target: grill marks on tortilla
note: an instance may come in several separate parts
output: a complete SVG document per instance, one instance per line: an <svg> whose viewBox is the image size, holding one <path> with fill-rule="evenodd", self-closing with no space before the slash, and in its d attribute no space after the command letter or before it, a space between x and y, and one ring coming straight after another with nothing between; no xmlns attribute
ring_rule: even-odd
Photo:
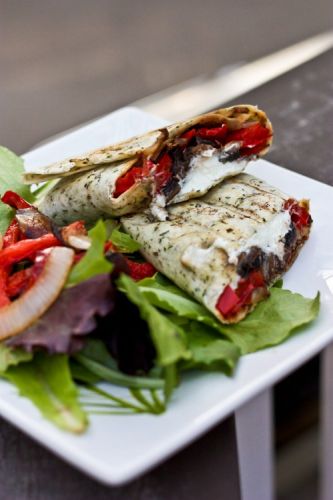
<svg viewBox="0 0 333 500"><path fill-rule="evenodd" d="M99 149L94 150L76 158L66 159L43 167L39 167L32 171L24 174L24 181L27 183L41 182L62 177L70 176L88 171L100 166L106 166L111 164L116 167L118 165L143 153L149 155L153 155L155 151L167 137L167 130L164 128L149 132L140 136L133 137L125 141Z"/></svg>
<svg viewBox="0 0 333 500"><path fill-rule="evenodd" d="M119 174L124 173L133 165L134 160L130 160L125 163L114 166L99 167L91 171L62 178L50 192L46 196L39 205L39 209L45 214L52 218L58 223L65 223L71 220L76 220L81 217L87 222L94 222L100 217L105 214L116 215L123 215L126 211L128 201L126 197L122 197L122 199L114 199L112 196L114 186ZM131 200L132 206L137 209L142 208L141 198L136 194ZM145 189L143 184L140 189ZM132 193L127 193L128 197Z"/></svg>
<svg viewBox="0 0 333 500"><path fill-rule="evenodd" d="M204 186L192 184L182 191L193 155L204 148L218 145L212 140L196 138L184 152L180 146L185 141L180 137L189 129L210 126L218 126L224 123L232 130L241 128L255 122L260 123L271 132L271 125L265 114L253 106L246 105L217 110L177 124L129 140L122 143L97 150L77 158L71 158L25 174L24 178L27 183L40 182L56 178L60 178L56 185L45 196L39 207L42 212L62 223L67 223L82 217L88 222L93 222L103 215L120 216L138 211L149 206L153 197L157 206L163 206L158 200L156 195L164 195L166 203L177 202L201 196L225 177L223 163L238 156L236 150L229 151L230 157L221 156L221 178L214 177ZM134 184L118 196L114 196L116 181L138 162L150 159L155 163L165 149L173 153L172 176L159 193L155 192L153 184L154 172L146 177L141 176ZM259 156L265 153L266 149L260 151ZM268 148L271 141L271 136L267 144ZM237 174L230 171L228 175Z"/></svg>
<svg viewBox="0 0 333 500"><path fill-rule="evenodd" d="M242 127L246 122L257 122L267 128L271 131L271 125L264 112L251 105L242 105L217 110L213 112L202 115L186 121L177 123L164 128L158 129L139 136L133 137L125 141L102 148L91 151L81 156L67 159L42 167L37 167L33 170L24 174L24 179L26 183L30 183L41 182L52 179L71 175L93 169L97 166L111 164L115 164L134 157L138 158L142 154L155 160L163 148L163 144L167 139L173 141L189 129L196 126L205 126L210 124L216 126L222 123L226 123L231 130ZM267 146L260 154L264 154L271 143L271 139L269 139Z"/></svg>
<svg viewBox="0 0 333 500"><path fill-rule="evenodd" d="M226 179L223 184L223 190L216 188L211 190L205 197L205 202L213 206L220 205L225 205L232 211L239 214L240 209L244 217L253 219L259 222L266 222L270 218L272 213L278 213L281 209L281 200L287 200L287 196L282 193L277 189L268 185L261 180L247 174L240 174L230 179Z"/></svg>
<svg viewBox="0 0 333 500"><path fill-rule="evenodd" d="M247 241L283 212L287 196L250 175L242 174L214 188L202 198L173 205L168 208L169 219L162 222L153 221L147 212L122 218L122 223L126 231L141 244L142 253L154 266L204 305L223 322L231 322L221 317L216 309L216 303L222 291L227 285L236 286L240 278L245 277L254 269L262 270L267 283L270 284L282 275L292 264L309 233L309 227L302 233L296 232L294 225L281 234L280 242L283 246L283 254L266 253L258 246L246 246ZM252 307L247 307L233 320L238 321L247 314ZM237 208L233 206L238 194L240 199ZM229 261L230 256L235 250L236 260ZM244 196L244 192L250 192L251 196L247 200ZM237 188L234 192L232 188L234 184ZM277 238L274 232L272 239ZM222 243L216 241L220 237Z"/></svg>

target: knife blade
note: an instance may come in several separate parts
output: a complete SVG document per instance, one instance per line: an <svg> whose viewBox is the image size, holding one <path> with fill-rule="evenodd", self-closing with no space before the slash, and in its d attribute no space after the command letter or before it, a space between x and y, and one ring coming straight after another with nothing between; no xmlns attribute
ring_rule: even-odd
<svg viewBox="0 0 333 500"><path fill-rule="evenodd" d="M333 47L333 30L309 38L266 56L245 64L220 69L211 76L202 76L136 101L130 104L146 112L154 114L172 122L185 119L217 107L224 103L234 99L251 90L277 77L325 52Z"/></svg>
<svg viewBox="0 0 333 500"><path fill-rule="evenodd" d="M278 51L248 63L241 62L220 68L212 75L202 75L173 86L144 98L135 101L129 104L142 110L160 117L172 123L176 121L185 119L218 107L267 82L320 55L333 47L333 30L309 38ZM51 137L35 145L33 149L97 120L95 118Z"/></svg>

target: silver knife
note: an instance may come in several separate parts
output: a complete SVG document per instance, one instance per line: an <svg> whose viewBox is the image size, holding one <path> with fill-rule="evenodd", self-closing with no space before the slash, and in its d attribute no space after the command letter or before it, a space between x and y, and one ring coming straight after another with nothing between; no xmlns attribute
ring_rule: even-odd
<svg viewBox="0 0 333 500"><path fill-rule="evenodd" d="M203 75L174 86L129 104L149 113L154 114L170 122L181 120L188 118L215 108L226 102L237 98L243 94L277 77L333 48L333 31L329 31L307 39L249 63L238 63L221 68L212 75ZM93 123L97 119L94 119L48 138L34 147L40 146L77 129L89 123Z"/></svg>
<svg viewBox="0 0 333 500"><path fill-rule="evenodd" d="M132 105L144 111L154 114L172 122L188 118L215 108L226 102L237 98L243 94L277 77L323 53L333 47L333 30L312 37L249 63L232 67L223 68L211 76L196 78L134 102Z"/></svg>

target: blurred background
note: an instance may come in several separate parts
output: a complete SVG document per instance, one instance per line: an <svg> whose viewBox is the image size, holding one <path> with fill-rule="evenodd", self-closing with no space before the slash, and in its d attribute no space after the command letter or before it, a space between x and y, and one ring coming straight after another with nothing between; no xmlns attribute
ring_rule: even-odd
<svg viewBox="0 0 333 500"><path fill-rule="evenodd" d="M134 1L130 0L0 0L0 142L18 153L22 153L49 136L127 104L134 100L196 76L214 71L223 66L249 61L331 28L332 24L332 0L253 0L249 1L203 0Z"/></svg>
<svg viewBox="0 0 333 500"><path fill-rule="evenodd" d="M151 94L201 75L207 75L251 61L332 28L333 12L332 0L254 0L248 1L204 0L170 0L166 2L150 0L135 1L131 0L0 0L0 143L20 154L47 138ZM276 387L275 398L276 440L278 452L277 471L279 500L315 498L317 483L318 391L319 369L318 359L314 359Z"/></svg>

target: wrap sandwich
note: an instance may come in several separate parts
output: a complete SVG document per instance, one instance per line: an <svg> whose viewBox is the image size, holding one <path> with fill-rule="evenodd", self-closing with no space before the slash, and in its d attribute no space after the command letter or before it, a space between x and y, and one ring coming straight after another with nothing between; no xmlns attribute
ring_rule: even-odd
<svg viewBox="0 0 333 500"><path fill-rule="evenodd" d="M88 221L93 221L103 215L119 216L136 212L149 205L154 216L163 221L167 215L165 208L167 205L202 196L224 179L242 172L249 161L263 155L268 149L272 140L272 127L265 113L250 105L242 105L211 112L186 121L177 123L118 144L88 153L83 156L66 160L25 174L25 182L36 183L53 179L60 179L44 198L40 206L40 210L60 223L66 223L81 217Z"/></svg>
<svg viewBox="0 0 333 500"><path fill-rule="evenodd" d="M300 249L308 237L312 223L307 200L298 202L262 181L250 175L241 174L223 182L201 198L173 205L168 208L168 221L155 221L148 212L124 217L121 220L125 230L140 243L142 253L155 267L205 306L223 323L236 323L247 315L257 303L269 294L269 287L287 271L297 256Z"/></svg>

